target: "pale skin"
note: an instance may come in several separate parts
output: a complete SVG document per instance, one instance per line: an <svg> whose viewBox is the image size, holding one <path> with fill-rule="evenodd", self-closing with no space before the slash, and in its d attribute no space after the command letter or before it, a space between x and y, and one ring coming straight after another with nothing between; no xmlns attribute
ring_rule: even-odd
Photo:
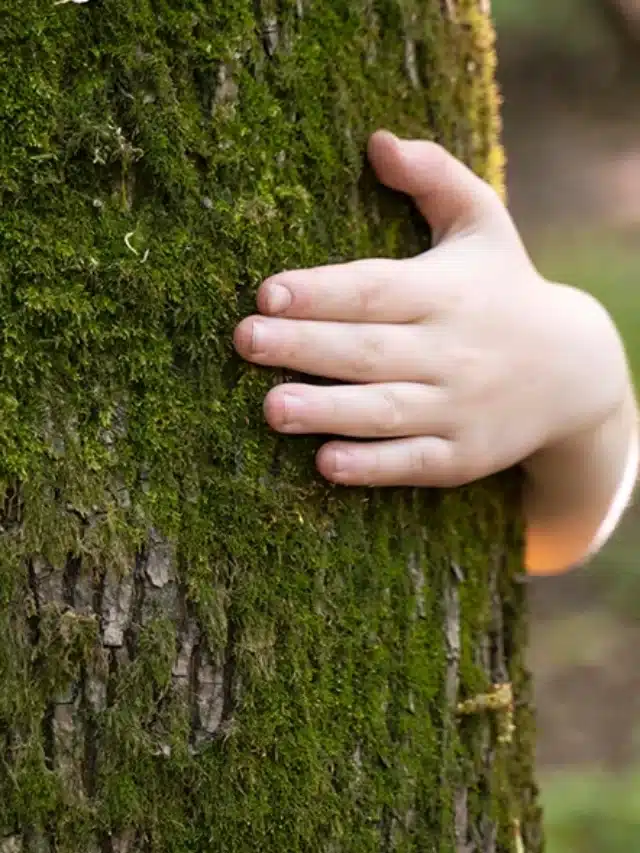
<svg viewBox="0 0 640 853"><path fill-rule="evenodd" d="M254 363L335 379L336 386L284 383L270 390L264 402L265 417L273 429L286 434L331 434L345 437L325 443L317 454L317 469L327 480L340 485L458 487L520 463L525 470L526 567L533 574L558 573L584 561L601 543L598 534L628 469L637 430L637 409L624 348L610 316L596 300L579 290L545 280L534 267L506 209L494 191L436 143L400 138L381 130L370 139L369 157L381 183L410 196L434 232L434 249L407 260L373 259L311 269L280 272L263 282L257 296L258 313L240 322L233 340L240 355Z"/></svg>

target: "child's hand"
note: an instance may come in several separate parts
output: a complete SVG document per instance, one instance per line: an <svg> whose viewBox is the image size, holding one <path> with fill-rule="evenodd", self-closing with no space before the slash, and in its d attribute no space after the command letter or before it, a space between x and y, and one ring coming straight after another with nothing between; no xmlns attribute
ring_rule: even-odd
<svg viewBox="0 0 640 853"><path fill-rule="evenodd" d="M533 267L506 210L493 190L439 146L428 142L399 140L385 131L372 136L369 155L382 183L412 196L434 231L436 247L411 260L371 260L278 274L264 282L257 297L261 316L248 317L236 329L235 344L240 354L251 361L358 384L320 386L286 383L271 390L264 403L267 420L274 429L287 433L325 433L378 442L330 441L320 449L317 462L321 474L340 484L451 486L467 483L526 460L532 460L535 478L545 464L545 448L556 472L559 459L574 457L578 438L589 460L605 428L616 436L610 473L588 513L592 540L616 490L629 446L634 412L624 351L612 321L598 302L582 292L545 281ZM548 544L558 534L557 486L544 507L539 490L552 489L550 471L530 503L538 508L531 529L546 515L546 528L537 532L540 556L532 558L535 543L528 543L530 569L551 570L544 562L552 559L556 570L584 555L591 540L576 543L576 508L565 508L564 546ZM554 554L541 557L542 541ZM618 433L610 425L621 421Z"/></svg>

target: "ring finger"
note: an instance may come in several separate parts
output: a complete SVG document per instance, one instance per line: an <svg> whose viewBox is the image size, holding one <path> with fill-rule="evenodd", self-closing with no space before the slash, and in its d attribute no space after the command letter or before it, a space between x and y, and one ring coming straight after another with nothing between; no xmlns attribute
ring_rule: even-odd
<svg viewBox="0 0 640 853"><path fill-rule="evenodd" d="M397 383L337 386L316 386L286 383L271 390L264 401L265 416L271 427L283 433L296 434L307 433L339 435L362 438L414 436L419 435L446 435L450 429L444 389L417 383Z"/></svg>

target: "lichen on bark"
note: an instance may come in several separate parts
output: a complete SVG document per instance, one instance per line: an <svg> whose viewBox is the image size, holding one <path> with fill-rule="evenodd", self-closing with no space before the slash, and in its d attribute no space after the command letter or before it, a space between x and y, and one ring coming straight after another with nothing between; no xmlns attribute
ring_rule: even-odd
<svg viewBox="0 0 640 853"><path fill-rule="evenodd" d="M521 585L517 478L510 475L454 493L345 490L323 484L312 469L317 438L280 440L265 427L260 405L274 375L240 363L230 345L234 323L251 310L259 280L278 269L383 255L401 257L426 249L430 235L406 201L377 187L363 158L367 135L378 126L440 140L500 189L502 168L491 25L479 0L335 0L328 4L305 0L90 0L85 4L0 0L0 484L5 495L0 525L0 851L114 851L436 851L513 853L520 836L528 853L539 850L539 817L531 774L532 746ZM457 703L506 679L514 685L516 730L506 745L490 713L458 718Z"/></svg>

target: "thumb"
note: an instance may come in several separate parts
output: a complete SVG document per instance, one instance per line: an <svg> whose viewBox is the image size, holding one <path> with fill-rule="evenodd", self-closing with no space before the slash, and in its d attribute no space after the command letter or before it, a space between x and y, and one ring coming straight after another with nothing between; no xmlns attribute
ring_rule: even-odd
<svg viewBox="0 0 640 853"><path fill-rule="evenodd" d="M438 240L450 233L475 225L496 211L496 205L501 204L497 195L488 184L483 181L461 162L436 143L418 140L404 140L387 131L381 130L373 134L369 142L368 151L369 158L380 181L388 187L411 196L422 214L430 225Z"/></svg>

